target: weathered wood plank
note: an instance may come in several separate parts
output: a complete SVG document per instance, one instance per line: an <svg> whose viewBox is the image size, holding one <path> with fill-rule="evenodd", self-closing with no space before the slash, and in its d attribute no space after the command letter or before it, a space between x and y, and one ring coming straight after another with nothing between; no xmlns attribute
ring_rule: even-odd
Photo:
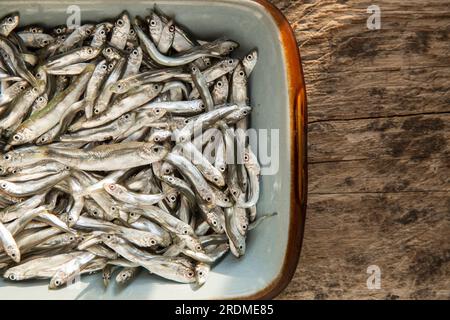
<svg viewBox="0 0 450 320"><path fill-rule="evenodd" d="M384 299L401 298L450 299L450 218L450 193L384 193L386 194L310 195L309 199L305 238L299 265L293 280L286 290L277 298L284 299L364 299L371 298ZM381 290L368 290L366 283L368 276L366 272L369 265L378 265L381 270Z"/></svg>
<svg viewBox="0 0 450 320"><path fill-rule="evenodd" d="M322 194L327 193L383 192L444 191L450 191L450 158L432 158L428 159L381 159L369 160L315 163L309 165L309 174L310 178L308 194L318 193Z"/></svg>
<svg viewBox="0 0 450 320"><path fill-rule="evenodd" d="M406 69L378 72L369 72L347 71L314 75L307 73L307 91L310 103L309 122L319 121L376 117L385 117L397 115L450 112L450 66L444 67L431 67L412 69Z"/></svg>
<svg viewBox="0 0 450 320"><path fill-rule="evenodd" d="M308 126L309 144L309 163L328 161L385 158L425 158L446 157L450 156L450 113L437 115L397 117L351 121L329 121L313 123Z"/></svg>
<svg viewBox="0 0 450 320"><path fill-rule="evenodd" d="M382 0L375 3L381 8L381 30L368 30L366 22L369 15L365 10L374 3L370 1L351 1L273 1L280 5L294 28L301 52L305 74L309 104L309 121L333 119L350 119L354 118L449 111L449 100L450 84L448 78L450 61L449 20L448 1L428 1L426 6L420 1L402 1Z"/></svg>

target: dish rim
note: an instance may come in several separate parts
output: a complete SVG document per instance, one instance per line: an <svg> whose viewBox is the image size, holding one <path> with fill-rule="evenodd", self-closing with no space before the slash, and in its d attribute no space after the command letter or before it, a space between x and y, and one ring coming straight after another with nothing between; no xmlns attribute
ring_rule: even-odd
<svg viewBox="0 0 450 320"><path fill-rule="evenodd" d="M278 28L282 48L286 64L285 66L287 75L288 85L291 144L291 159L290 163L291 177L288 242L286 247L286 251L281 270L271 281L267 286L252 294L240 297L237 299L256 300L266 300L276 298L287 286L293 277L297 267L301 251L305 224L307 201L307 110L306 89L300 53L294 33L287 19L280 10L267 0L246 0L261 6L264 12L272 18Z"/></svg>

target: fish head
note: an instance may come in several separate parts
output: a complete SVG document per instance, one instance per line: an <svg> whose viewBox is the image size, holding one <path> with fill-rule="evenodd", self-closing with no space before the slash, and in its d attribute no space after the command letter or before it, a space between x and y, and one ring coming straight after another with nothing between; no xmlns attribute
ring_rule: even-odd
<svg viewBox="0 0 450 320"><path fill-rule="evenodd" d="M222 97L223 96L227 95L227 94L229 90L229 84L228 80L226 76L222 76L222 77L218 79L214 85L213 90L213 92L217 95Z"/></svg>
<svg viewBox="0 0 450 320"><path fill-rule="evenodd" d="M15 13L10 14L3 19L0 23L0 29L1 27L3 33L7 35L18 26L20 18L19 17L19 13L17 12L13 12Z"/></svg>
<svg viewBox="0 0 450 320"><path fill-rule="evenodd" d="M44 34L41 34L38 39L38 44L40 48L43 48L53 43L54 43L55 39L52 36Z"/></svg>
<svg viewBox="0 0 450 320"><path fill-rule="evenodd" d="M177 276L182 282L187 283L191 283L196 281L195 273L194 269L193 269L181 264L178 264L175 271Z"/></svg>
<svg viewBox="0 0 450 320"><path fill-rule="evenodd" d="M89 47L84 47L80 49L79 53L80 57L81 58L85 60L90 60L94 58L101 52L101 48L97 48L91 47L87 46Z"/></svg>
<svg viewBox="0 0 450 320"><path fill-rule="evenodd" d="M127 269L123 270L118 274L116 278L116 282L119 284L123 284L125 283L133 277L133 274L131 270Z"/></svg>
<svg viewBox="0 0 450 320"><path fill-rule="evenodd" d="M161 19L155 12L151 12L150 16L147 22L149 28L149 32L153 40L156 41L156 39L159 41L163 28L163 23Z"/></svg>
<svg viewBox="0 0 450 320"><path fill-rule="evenodd" d="M135 113L127 113L118 118L118 123L120 127L124 127L123 126L127 127L132 124L135 123L136 116Z"/></svg>
<svg viewBox="0 0 450 320"><path fill-rule="evenodd" d="M241 86L245 86L247 83L247 75L246 75L244 67L242 63L238 63L233 73L233 84L236 84Z"/></svg>
<svg viewBox="0 0 450 320"><path fill-rule="evenodd" d="M115 27L118 28L122 29L129 28L131 23L131 21L129 15L127 11L124 11L120 16L118 20L115 23Z"/></svg>
<svg viewBox="0 0 450 320"><path fill-rule="evenodd" d="M61 287L66 283L67 275L63 270L58 270L52 278L49 285L49 289L57 289Z"/></svg>
<svg viewBox="0 0 450 320"><path fill-rule="evenodd" d="M3 277L12 281L19 281L24 280L24 279L23 275L19 272L15 270L10 269L4 272Z"/></svg>
<svg viewBox="0 0 450 320"><path fill-rule="evenodd" d="M199 286L201 286L205 284L209 275L210 267L208 264L204 263L197 263L196 267L195 268L196 281Z"/></svg>
<svg viewBox="0 0 450 320"><path fill-rule="evenodd" d="M257 62L258 58L258 53L257 49L255 49L248 53L242 61L243 66L248 77L253 70Z"/></svg>
<svg viewBox="0 0 450 320"><path fill-rule="evenodd" d="M148 159L153 161L154 162L162 160L168 153L169 151L169 145L167 144L162 145L151 143L147 143L139 150L138 155L145 159Z"/></svg>
<svg viewBox="0 0 450 320"><path fill-rule="evenodd" d="M178 233L178 234L183 235L190 235L190 236L194 235L194 231L191 226L185 223L179 223L176 228Z"/></svg>
<svg viewBox="0 0 450 320"><path fill-rule="evenodd" d="M121 58L122 56L122 54L115 48L111 46L108 46L102 50L102 53L105 58L109 60L116 60Z"/></svg>
<svg viewBox="0 0 450 320"><path fill-rule="evenodd" d="M219 215L213 210L209 211L208 211L206 215L206 219L208 223L215 232L221 234L224 232L224 227Z"/></svg>
<svg viewBox="0 0 450 320"><path fill-rule="evenodd" d="M234 241L229 241L230 249L230 250L234 256L235 256L238 258L244 255L246 250L246 246L245 237L239 236L234 238L236 238L236 243L232 242Z"/></svg>
<svg viewBox="0 0 450 320"><path fill-rule="evenodd" d="M237 66L239 62L239 60L238 59L228 58L230 59L223 60L220 65L220 66L223 70L223 72L228 73L234 70Z"/></svg>
<svg viewBox="0 0 450 320"><path fill-rule="evenodd" d="M21 259L21 256L19 248L16 246L6 246L4 249L7 254L17 263L19 263ZM0 185L2 184L1 182Z"/></svg>

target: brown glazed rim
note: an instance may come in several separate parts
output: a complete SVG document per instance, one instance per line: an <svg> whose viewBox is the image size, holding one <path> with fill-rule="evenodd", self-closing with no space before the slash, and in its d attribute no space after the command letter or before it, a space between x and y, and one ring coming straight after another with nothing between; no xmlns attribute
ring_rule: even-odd
<svg viewBox="0 0 450 320"><path fill-rule="evenodd" d="M240 299L260 299L265 300L274 298L289 284L296 270L301 250L303 238L306 213L307 193L307 112L306 91L299 50L297 44L292 28L286 18L279 9L266 0L250 0L262 6L269 15L271 16L278 27L286 63L289 91L289 103L291 146L291 185L289 223L288 243L281 271L272 281L267 287L249 296L240 297Z"/></svg>

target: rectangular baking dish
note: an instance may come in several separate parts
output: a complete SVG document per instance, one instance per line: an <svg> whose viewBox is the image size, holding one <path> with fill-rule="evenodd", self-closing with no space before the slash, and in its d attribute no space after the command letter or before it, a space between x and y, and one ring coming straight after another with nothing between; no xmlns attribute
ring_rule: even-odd
<svg viewBox="0 0 450 320"><path fill-rule="evenodd" d="M271 142L279 145L278 167L275 174L261 176L261 196L257 207L259 214L277 212L278 215L265 222L249 234L246 255L238 260L230 254L213 269L206 284L195 292L189 285L174 283L143 273L130 285L122 289L112 285L105 290L98 274L81 278L81 282L60 290L52 291L47 289L48 281L34 281L19 283L0 281L0 299L258 299L274 298L289 282L296 268L301 248L306 206L307 175L306 162L306 94L298 48L290 26L282 14L266 0L220 0L208 1L176 0L155 2L167 14L175 16L177 22L189 28L193 35L202 40L212 40L222 36L238 41L241 45L235 56L241 57L253 48L258 48L259 60L250 80L250 96L253 109L251 117L251 127L258 129L279 129L278 141L272 135ZM63 0L17 1L0 1L0 10L3 14L19 10L21 17L21 25L34 24L54 25L66 23L68 6L80 6L82 21L96 21L115 17L125 9L132 15L144 16L153 5L154 1L123 1L109 0L69 1Z"/></svg>

